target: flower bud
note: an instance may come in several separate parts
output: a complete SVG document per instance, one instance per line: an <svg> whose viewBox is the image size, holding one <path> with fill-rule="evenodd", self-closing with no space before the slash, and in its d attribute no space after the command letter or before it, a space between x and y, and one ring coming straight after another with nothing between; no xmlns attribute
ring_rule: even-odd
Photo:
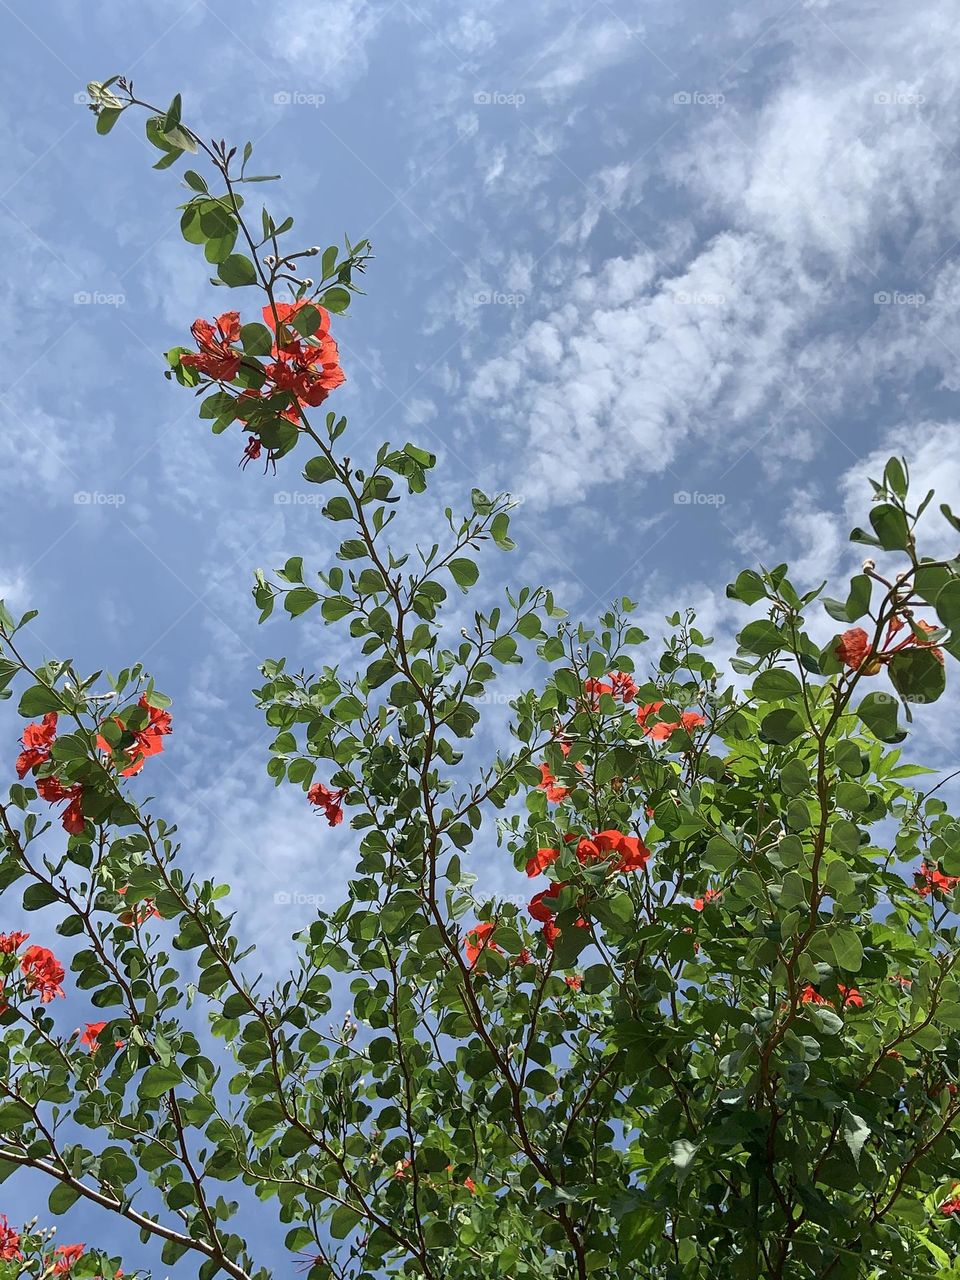
<svg viewBox="0 0 960 1280"><path fill-rule="evenodd" d="M875 560L871 558L867 558L863 561L862 568L862 572L866 574L873 572L875 570L876 566Z"/></svg>

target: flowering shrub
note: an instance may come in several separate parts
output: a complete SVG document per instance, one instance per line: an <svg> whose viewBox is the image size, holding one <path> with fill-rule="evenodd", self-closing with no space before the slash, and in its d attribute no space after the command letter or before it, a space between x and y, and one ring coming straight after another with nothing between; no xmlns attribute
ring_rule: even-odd
<svg viewBox="0 0 960 1280"><path fill-rule="evenodd" d="M0 891L22 901L23 927L0 937L0 1176L31 1170L49 1179L52 1215L84 1199L161 1242L165 1265L192 1256L198 1276L266 1280L300 1263L309 1280L407 1275L439 1280L726 1277L819 1278L956 1275L960 1223L960 990L956 933L960 824L901 748L913 717L933 717L960 646L960 562L923 555L921 519L960 520L911 496L906 465L893 458L875 484L868 529L852 533L870 554L840 601L794 588L785 566L741 573L727 591L745 610L729 675L717 666L692 614L672 615L666 647L651 656L626 598L590 625L570 623L544 587L515 589L464 628L450 621L449 592L476 586L480 550L510 551L510 498L475 491L445 544L412 554L386 540L400 488L422 495L435 457L417 445L382 446L363 464L342 452L345 418L312 414L345 380L335 335L370 247L288 249L291 220L248 210L250 149L205 142L182 122L179 96L162 112L117 79L89 87L98 130L107 134L122 112L143 110L160 169L201 152L205 172L188 169L181 228L226 286L257 298L192 326L193 344L167 353L170 377L201 395L200 414L220 434L236 424L246 441L239 460L278 468L305 447L304 479L329 493L322 515L342 536L334 564L309 574L299 556L253 582L259 615L318 613L355 641L359 670L292 674L280 658L264 662L257 697L272 735L268 774L299 789L317 813L320 842L340 823L352 830L357 865L344 902L300 933L297 966L266 989L222 904L226 889L182 861L172 826L134 794L173 725L165 699L138 665L109 681L58 662L32 665L19 638L26 619L0 612L0 689L19 692L23 742L9 745L10 796L0 807ZM0 1276L117 1275L120 1262L0 1219ZM529 658L540 659L546 679L511 702L512 745L484 764L473 741L489 685ZM516 871L517 900L486 895L468 864L477 842ZM288 1256L270 1256L237 1213L253 1196L275 1205ZM187 980L207 1014L207 1035L184 1023ZM814 638L823 607L839 629L824 645ZM328 1024L347 982L353 1011ZM62 803L63 840L45 807Z"/></svg>

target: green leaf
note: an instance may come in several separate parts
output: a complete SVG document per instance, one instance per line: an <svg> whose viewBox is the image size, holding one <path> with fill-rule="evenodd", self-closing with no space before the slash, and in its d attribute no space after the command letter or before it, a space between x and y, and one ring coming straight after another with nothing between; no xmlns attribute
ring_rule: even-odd
<svg viewBox="0 0 960 1280"><path fill-rule="evenodd" d="M905 551L908 545L909 537L908 525L903 510L889 503L882 503L873 507L870 512L870 522L873 527L880 545L885 550L896 550Z"/></svg>
<svg viewBox="0 0 960 1280"><path fill-rule="evenodd" d="M48 1200L48 1206L51 1213L57 1215L63 1214L79 1199L80 1193L69 1184L57 1183L50 1193Z"/></svg>
<svg viewBox="0 0 960 1280"><path fill-rule="evenodd" d="M337 314L343 313L348 309L350 302L350 292L338 285L325 291L320 300L322 304L331 312Z"/></svg>
<svg viewBox="0 0 960 1280"><path fill-rule="evenodd" d="M319 602L321 598L317 592L308 587L298 587L286 593L284 597L284 608L292 618L300 615Z"/></svg>
<svg viewBox="0 0 960 1280"><path fill-rule="evenodd" d="M855 1165L859 1168L860 1157L864 1144L871 1135L871 1130L862 1117L850 1111L845 1108L843 1118L844 1140L854 1159Z"/></svg>
<svg viewBox="0 0 960 1280"><path fill-rule="evenodd" d="M792 742L806 731L806 725L799 713L790 708L779 708L765 715L760 726L760 736L762 740L782 745Z"/></svg>
<svg viewBox="0 0 960 1280"><path fill-rule="evenodd" d="M906 732L898 727L898 703L896 698L889 694L877 691L869 694L863 698L857 709L857 713L863 723L879 740L890 743L901 742L906 736Z"/></svg>
<svg viewBox="0 0 960 1280"><path fill-rule="evenodd" d="M891 682L906 702L916 703L931 703L937 701L945 691L945 673L943 661L937 658L931 648L908 648L894 654L888 666Z"/></svg>
<svg viewBox="0 0 960 1280"><path fill-rule="evenodd" d="M18 706L18 711L21 716L32 717L45 714L51 711L64 711L64 704L60 696L53 690L46 686L37 684L30 687L23 693Z"/></svg>
<svg viewBox="0 0 960 1280"><path fill-rule="evenodd" d="M253 262L243 254L231 254L220 263L218 270L218 276L224 283L231 287L240 287L255 284L257 280L257 274Z"/></svg>
<svg viewBox="0 0 960 1280"><path fill-rule="evenodd" d="M727 598L738 599L748 605L755 603L767 597L767 589L761 576L752 570L744 570L738 576L734 583L727 586L726 592Z"/></svg>
<svg viewBox="0 0 960 1280"><path fill-rule="evenodd" d="M465 592L477 582L479 575L478 567L474 562L463 558L458 558L450 561L448 567L454 579L461 589Z"/></svg>

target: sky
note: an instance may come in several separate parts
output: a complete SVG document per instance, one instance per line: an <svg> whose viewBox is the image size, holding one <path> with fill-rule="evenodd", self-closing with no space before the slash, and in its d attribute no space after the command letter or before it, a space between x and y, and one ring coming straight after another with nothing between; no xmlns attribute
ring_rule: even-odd
<svg viewBox="0 0 960 1280"><path fill-rule="evenodd" d="M201 135L253 141L259 169L285 178L260 190L274 214L292 213L306 244L369 236L377 253L349 317L335 321L347 382L329 403L350 418L351 454L409 439L439 454L434 483L404 531L426 538L443 503L462 509L472 486L516 495L515 555L485 561L481 590L545 582L574 616L590 618L613 597L630 594L654 638L667 614L690 603L725 652L744 617L723 589L742 567L790 561L799 584L842 583L861 558L846 537L867 511L870 477L896 452L947 502L960 499L957 391L960 387L960 99L954 77L960 33L947 5L928 0L651 3L647 0L309 2L142 0L134 5L0 0L2 297L8 370L0 395L0 593L14 609L40 609L28 639L32 657L72 656L82 670L115 669L142 659L174 702L174 733L150 780L159 808L182 826L185 860L232 882L241 926L271 973L283 962L290 934L337 893L353 865L349 831L328 832L294 787L275 791L265 772L268 737L250 694L260 661L286 653L312 669L342 657L341 642L313 617L258 626L249 593L253 566L276 567L296 553L320 569L336 545L292 459L274 475L238 468L242 438L210 436L190 394L163 379L162 351L185 341L193 318L223 309L198 253L178 236L179 171L154 172L140 121L125 116L108 139L95 136L84 84L120 72L160 105L182 92L185 118ZM945 769L957 757L956 715L927 709L917 741ZM495 888L508 889L513 874L492 842L477 851L475 870ZM953 555L955 537L931 519L928 549ZM11 1218L43 1208L6 1183ZM101 1233L79 1208L61 1229ZM7 706L0 715L12 753L19 730Z"/></svg>

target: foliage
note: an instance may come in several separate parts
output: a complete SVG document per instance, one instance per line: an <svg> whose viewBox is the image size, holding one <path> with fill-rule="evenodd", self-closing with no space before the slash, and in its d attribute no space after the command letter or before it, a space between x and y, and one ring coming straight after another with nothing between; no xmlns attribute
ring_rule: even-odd
<svg viewBox="0 0 960 1280"><path fill-rule="evenodd" d="M264 310L194 323L195 345L168 352L169 375L196 392L216 434L239 422L248 439L243 458L275 464L305 446L304 478L329 493L323 513L342 537L333 566L311 574L298 556L254 584L262 619L279 604L293 618L312 611L353 639L359 670L293 674L281 658L266 662L256 696L273 735L268 773L301 789L331 826L349 818L358 860L346 901L300 934L296 967L267 990L223 902L228 889L191 871L172 826L133 795L172 726L166 702L138 665L111 679L57 661L31 666L18 634L29 619L0 615L0 684L28 720L16 781L1 809L0 889L39 922L0 940L7 1008L0 1018L0 1175L38 1169L50 1179L52 1215L84 1197L162 1240L165 1264L192 1254L200 1276L255 1280L286 1273L291 1257L265 1258L237 1221L245 1197L272 1202L309 1279L403 1275L463 1279L958 1276L960 997L955 907L960 876L960 824L900 750L913 716L936 717L949 659L960 657L960 562L923 556L916 529L933 496L911 498L906 464L893 458L873 490L865 563L842 601L795 589L785 567L744 571L727 590L746 610L730 677L716 667L692 614L674 614L663 652L651 660L626 598L590 626L570 623L545 588L522 588L458 626L486 544L509 552L510 497L474 493L442 545L401 550L386 540L401 494L422 495L435 457L417 445L381 446L363 467L343 453L346 419L310 417L343 380L331 317L346 312L370 246L287 251L292 219L251 218L245 202L250 153L203 141L182 122L179 96L164 113L117 79L89 87L98 130L106 134L123 112L144 109L160 169L201 152L213 178L188 169L181 226L228 289L254 289ZM546 678L511 702L512 748L483 765L474 738L497 681L538 659ZM472 846L495 835L532 901L486 898L468 869ZM43 1242L0 1264L0 1274L51 1275ZM57 1029L61 994L76 1019L91 1016L83 1036ZM48 947L54 931L75 947L67 976ZM46 806L64 803L65 845L53 840ZM327 1022L347 983L353 1010L334 1028ZM839 629L825 646L814 640L822 607ZM71 1274L101 1274L101 1256L85 1253ZM203 1037L185 1011L192 1002L208 1015ZM316 279L301 279L301 259L320 259Z"/></svg>

